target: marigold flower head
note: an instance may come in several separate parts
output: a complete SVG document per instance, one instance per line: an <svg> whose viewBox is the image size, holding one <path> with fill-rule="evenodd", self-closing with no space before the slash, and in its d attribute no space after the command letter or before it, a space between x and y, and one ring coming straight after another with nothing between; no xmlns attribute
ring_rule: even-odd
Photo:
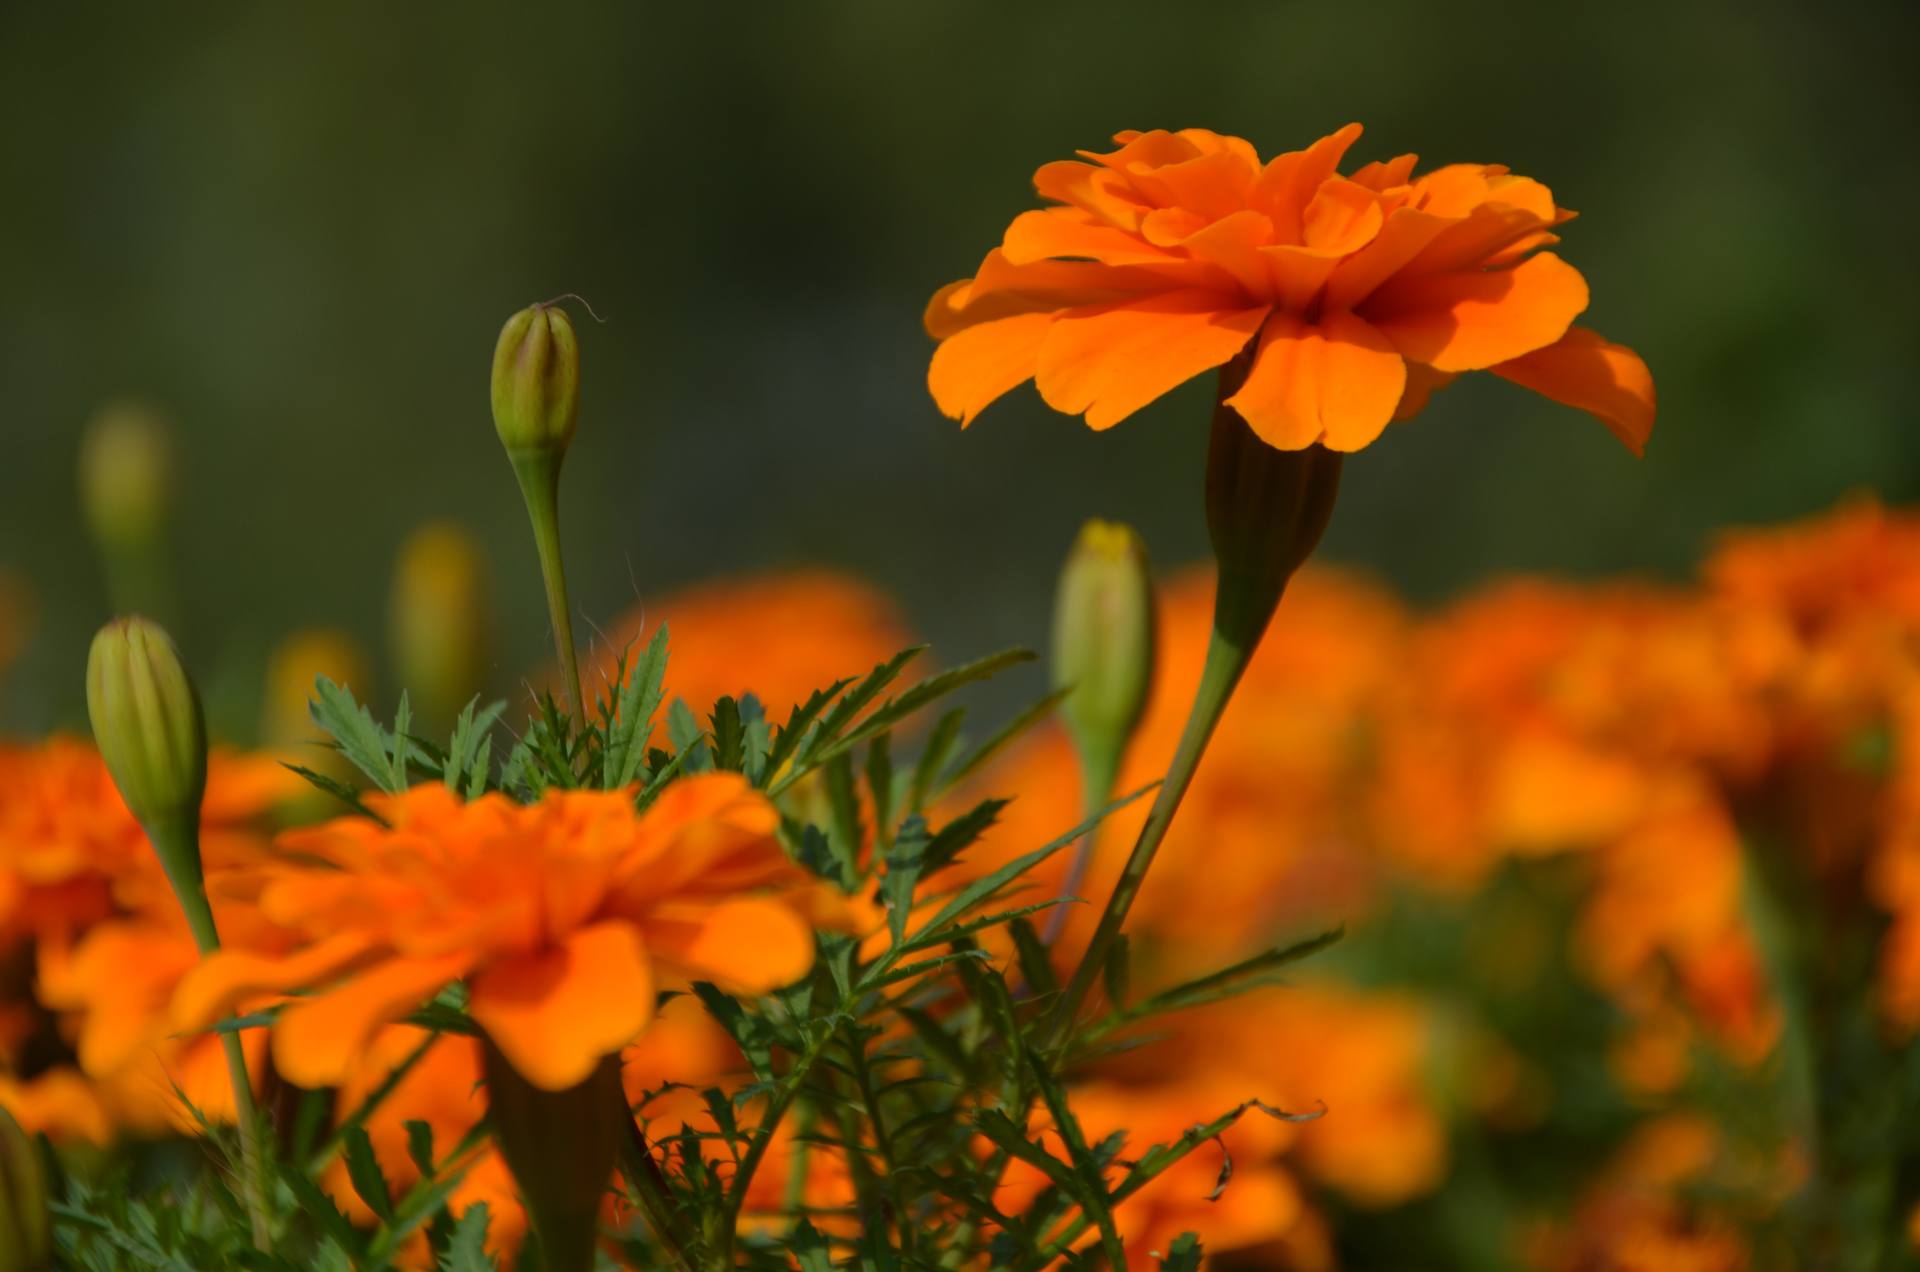
<svg viewBox="0 0 1920 1272"><path fill-rule="evenodd" d="M697 713L704 713L719 697L754 692L771 720L781 721L813 692L847 676L861 675L911 643L911 634L894 602L867 583L829 570L809 568L725 578L694 585L631 610L612 629L608 644L613 653L631 649L663 622L669 626L672 641L666 681L667 699L681 698ZM615 661L611 653L600 661L601 677L611 679Z"/></svg>
<svg viewBox="0 0 1920 1272"><path fill-rule="evenodd" d="M545 1090L572 1088L649 1025L658 988L677 976L698 976L759 993L792 981L812 966L812 932L789 894L799 876L775 840L779 814L736 774L705 774L674 782L643 815L633 809L631 792L561 792L525 808L495 794L466 803L433 784L368 802L384 823L351 817L283 835L260 895L263 914L300 935L305 943L283 957L222 950L187 976L173 1002L179 1027L203 1028L255 994L315 991L284 1008L273 1028L273 1055L279 1071L299 1086L337 1083L369 1039L459 978L467 982L471 1014L523 1078Z"/></svg>
<svg viewBox="0 0 1920 1272"><path fill-rule="evenodd" d="M1465 371L1488 370L1594 415L1637 454L1651 431L1654 409L1652 378L1637 355L1573 324L1590 299L1584 277L1548 248L1572 213L1557 205L1547 187L1497 165L1453 164L1416 176L1412 154L1340 174L1337 166L1362 129L1353 123L1306 148L1262 162L1250 142L1201 129L1117 133L1117 149L1045 164L1034 175L1036 190L1053 205L1018 215L974 275L935 294L925 324L940 344L930 367L929 386L942 412L966 422L1008 390L1031 378L1048 404L1104 430L1197 374L1251 352L1251 364L1227 403L1273 448L1355 451L1374 441L1390 421L1415 415L1433 389Z"/></svg>

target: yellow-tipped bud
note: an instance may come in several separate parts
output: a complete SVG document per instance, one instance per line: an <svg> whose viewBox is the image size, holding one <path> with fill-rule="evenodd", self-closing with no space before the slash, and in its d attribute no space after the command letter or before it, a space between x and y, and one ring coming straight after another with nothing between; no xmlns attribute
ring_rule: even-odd
<svg viewBox="0 0 1920 1272"><path fill-rule="evenodd" d="M36 1144L4 1109L0 1109L0 1272L39 1272L52 1266L50 1216L44 1167Z"/></svg>
<svg viewBox="0 0 1920 1272"><path fill-rule="evenodd" d="M1154 594L1144 543L1128 525L1095 519L1084 525L1067 559L1058 587L1054 617L1052 674L1055 686L1069 690L1061 705L1061 714L1085 762L1108 779L1145 709L1154 671L1155 651Z"/></svg>
<svg viewBox="0 0 1920 1272"><path fill-rule="evenodd" d="M390 601L390 633L393 663L400 681L424 718L445 725L483 686L488 641L486 565L478 543L463 528L450 522L425 525L406 540L397 559Z"/></svg>
<svg viewBox="0 0 1920 1272"><path fill-rule="evenodd" d="M518 456L535 453L556 457L563 454L574 433L577 420L580 376L578 347L574 330L563 309L538 303L514 314L504 325L496 345L491 382L492 410L498 436L511 455Z"/></svg>
<svg viewBox="0 0 1920 1272"><path fill-rule="evenodd" d="M79 463L80 496L84 515L96 540L111 551L146 546L161 534L171 501L172 447L169 428L158 414L134 402L109 404L92 419L83 435Z"/></svg>
<svg viewBox="0 0 1920 1272"><path fill-rule="evenodd" d="M111 621L97 633L90 650L87 677L88 710L96 741L109 772L129 809L152 835L159 826L196 825L206 779L206 739L200 700L171 637L156 624L138 616Z"/></svg>

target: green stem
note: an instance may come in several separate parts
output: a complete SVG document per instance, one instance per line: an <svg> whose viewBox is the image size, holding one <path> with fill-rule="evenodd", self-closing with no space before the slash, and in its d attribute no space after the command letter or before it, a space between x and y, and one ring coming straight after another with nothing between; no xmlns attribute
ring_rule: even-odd
<svg viewBox="0 0 1920 1272"><path fill-rule="evenodd" d="M205 890L201 869L196 807L190 816L145 827L170 882L202 957L210 956L221 948L217 928ZM260 1121L240 1034L225 1030L219 1035L233 1091L241 1146L243 1195L249 1216L253 1244L259 1251L271 1253L272 1241L265 1191L265 1162L260 1143Z"/></svg>
<svg viewBox="0 0 1920 1272"><path fill-rule="evenodd" d="M1112 800L1122 757L1122 745L1079 748L1079 756L1083 789L1083 816L1089 821ZM1078 843L1058 895L1063 902L1075 897L1084 883L1102 827L1096 825ZM1061 937L1068 915L1068 906L1064 904L1055 907L1049 916L1042 936L1043 942L1050 946Z"/></svg>
<svg viewBox="0 0 1920 1272"><path fill-rule="evenodd" d="M1178 748L1133 849L1107 903L1090 944L1056 1008L1047 1036L1049 1047L1063 1040L1106 962L1147 873L1195 775L1204 751L1255 649L1261 631L1235 637L1222 630L1223 607L1217 602L1215 623L1198 689Z"/></svg>
<svg viewBox="0 0 1920 1272"><path fill-rule="evenodd" d="M559 468L558 458L546 451L509 453L532 525L556 647L559 655L570 709L576 721L585 721L584 706L561 550L557 511Z"/></svg>

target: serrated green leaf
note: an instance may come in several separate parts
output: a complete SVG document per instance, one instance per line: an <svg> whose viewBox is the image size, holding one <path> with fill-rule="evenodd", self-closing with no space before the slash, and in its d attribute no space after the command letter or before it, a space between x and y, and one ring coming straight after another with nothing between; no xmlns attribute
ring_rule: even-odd
<svg viewBox="0 0 1920 1272"><path fill-rule="evenodd" d="M408 1120L402 1123L407 1136L408 1151L410 1158L422 1176L431 1175L435 1169L434 1140L433 1129L429 1123L419 1120Z"/></svg>
<svg viewBox="0 0 1920 1272"><path fill-rule="evenodd" d="M404 774L396 782L391 737L384 728L375 722L369 711L355 700L348 689L321 675L315 681L315 697L309 702L309 712L315 724L330 736L339 752L382 790L393 795L403 791L406 785Z"/></svg>
<svg viewBox="0 0 1920 1272"><path fill-rule="evenodd" d="M638 661L626 671L618 693L618 712L608 732L602 772L603 785L607 789L623 789L637 779L646 753L655 715L661 702L669 648L668 626L662 622Z"/></svg>
<svg viewBox="0 0 1920 1272"><path fill-rule="evenodd" d="M467 1208L453 1224L451 1238L439 1264L441 1272L495 1272L495 1265L486 1251L486 1241L490 1217L487 1202L478 1202Z"/></svg>
<svg viewBox="0 0 1920 1272"><path fill-rule="evenodd" d="M379 1165L369 1137L363 1126L355 1125L346 1130L342 1139L343 1154L350 1181L355 1191L377 1217L384 1222L393 1219L393 1206L391 1189Z"/></svg>

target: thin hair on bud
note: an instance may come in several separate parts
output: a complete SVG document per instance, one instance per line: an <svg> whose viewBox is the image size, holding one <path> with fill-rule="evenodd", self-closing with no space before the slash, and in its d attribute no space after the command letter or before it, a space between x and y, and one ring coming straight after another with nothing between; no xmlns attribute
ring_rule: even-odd
<svg viewBox="0 0 1920 1272"><path fill-rule="evenodd" d="M564 300L571 300L579 302L597 324L605 325L609 320L599 315L588 300L577 292L566 292L539 303L539 307L543 308L555 306Z"/></svg>

